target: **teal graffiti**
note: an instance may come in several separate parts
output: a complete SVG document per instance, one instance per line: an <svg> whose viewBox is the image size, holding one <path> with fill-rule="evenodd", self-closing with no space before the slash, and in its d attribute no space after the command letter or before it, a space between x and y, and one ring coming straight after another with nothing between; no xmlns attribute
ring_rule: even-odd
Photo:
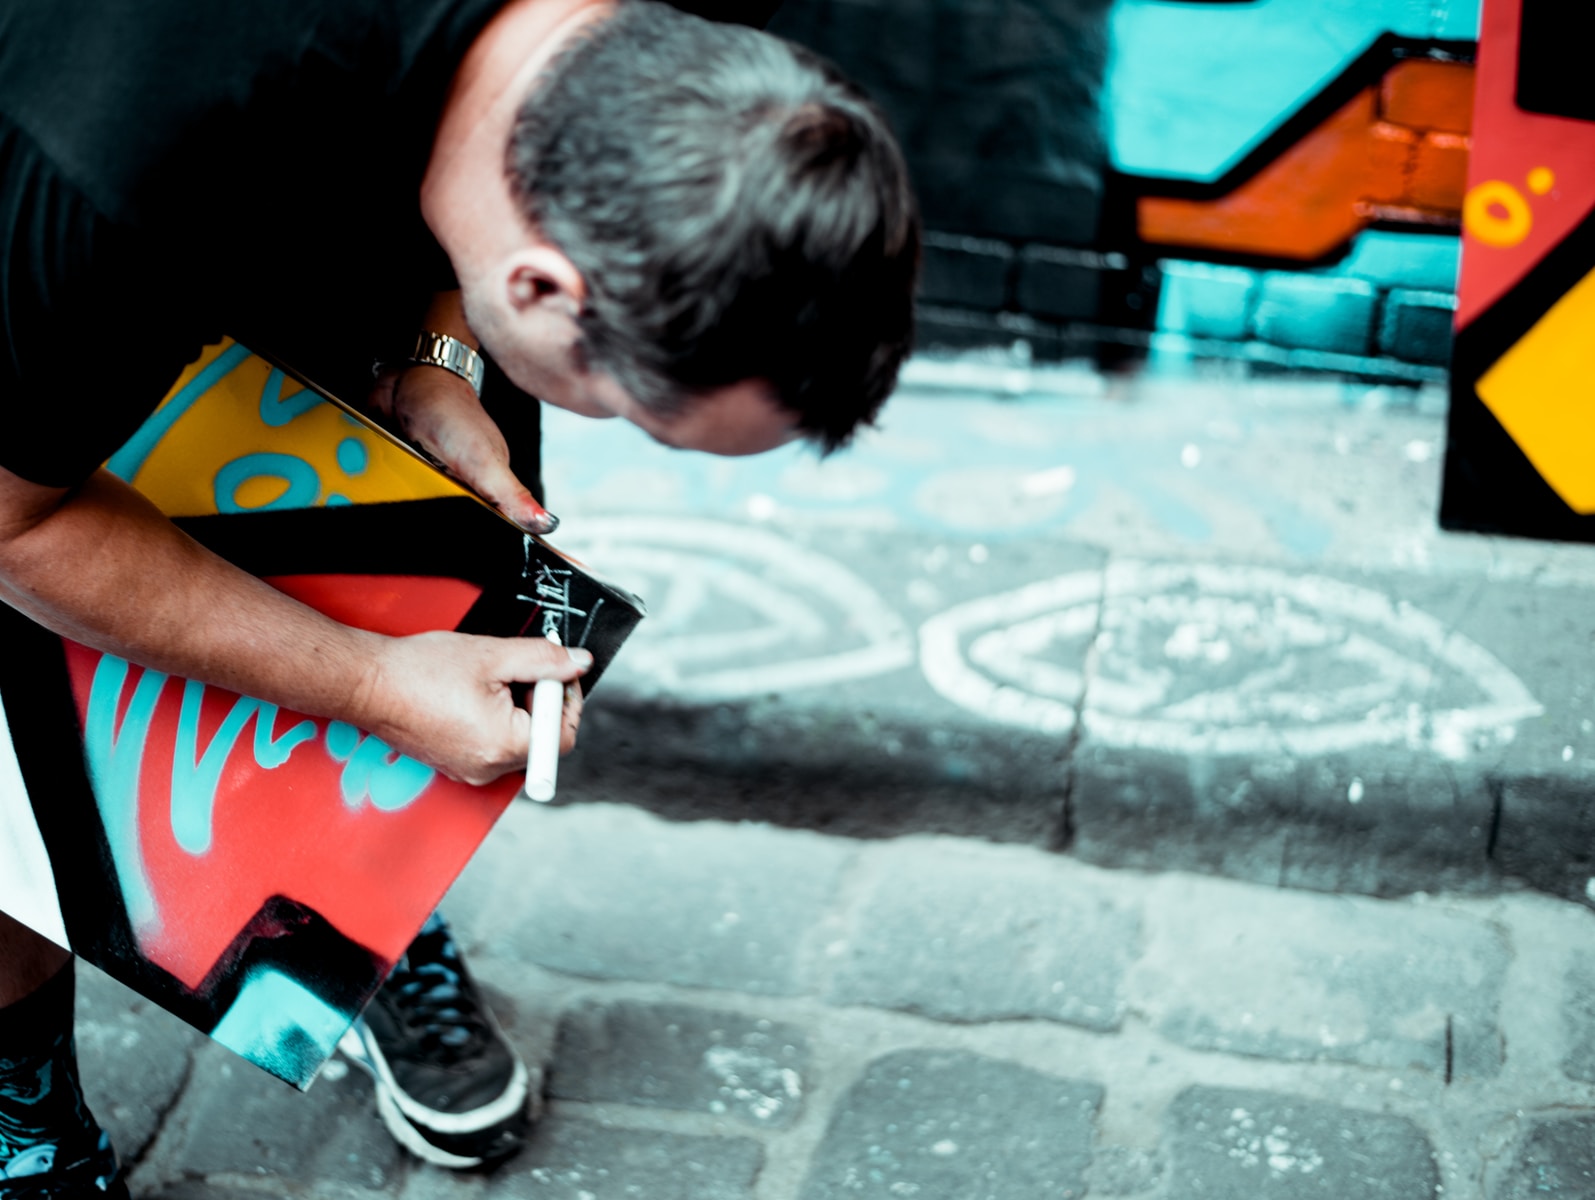
<svg viewBox="0 0 1595 1200"><path fill-rule="evenodd" d="M361 731L349 724L339 721L329 723L326 735L327 750L332 757L340 762L348 760L358 746L361 738Z"/></svg>
<svg viewBox="0 0 1595 1200"><path fill-rule="evenodd" d="M327 731L327 749L334 758L345 763L341 779L342 796L347 807L356 811L368 798L379 811L392 812L401 810L419 798L436 776L435 770L394 750L375 735L364 735L354 727L342 722L332 722Z"/></svg>
<svg viewBox="0 0 1595 1200"><path fill-rule="evenodd" d="M348 475L352 476L364 473L369 463L369 453L365 444L358 438L349 437L340 442L336 451L337 460L341 469Z"/></svg>
<svg viewBox="0 0 1595 1200"><path fill-rule="evenodd" d="M145 866L139 829L140 783L154 713L170 675L143 668L119 722L118 713L132 667L121 657L102 655L93 675L85 720L85 753L99 811L131 924L143 934L157 924L160 914ZM198 857L211 849L220 774L252 718L256 722L252 746L254 760L261 769L272 770L286 763L295 749L316 737L316 723L302 719L277 736L279 706L247 697L237 696L216 731L201 750L198 726L206 685L185 680L171 772L170 819L173 837L184 851ZM379 812L399 811L419 798L436 776L436 771L391 749L385 742L342 722L331 722L326 729L326 748L334 759L346 763L340 780L344 803L356 810L368 799Z"/></svg>
<svg viewBox="0 0 1595 1200"><path fill-rule="evenodd" d="M199 715L205 690L204 684L189 679L184 685L171 778L171 823L173 834L180 847L192 855L200 855L210 850L214 803L221 772L242 730L257 708L256 702L242 699L234 704L208 745L196 761Z"/></svg>
<svg viewBox="0 0 1595 1200"><path fill-rule="evenodd" d="M261 452L245 455L225 465L217 472L214 485L214 500L218 512L227 514L313 507L320 493L320 480L313 466L302 459L291 455ZM258 477L272 477L284 480L288 486L282 495L267 503L254 508L247 508L237 502L237 492L244 484Z"/></svg>
<svg viewBox="0 0 1595 1200"><path fill-rule="evenodd" d="M301 983L271 967L253 967L224 1017L211 1031L212 1038L248 1060L301 1087L307 1087L323 1062L331 1055L339 1039L350 1023L351 1015L332 1006Z"/></svg>
<svg viewBox="0 0 1595 1200"><path fill-rule="evenodd" d="M259 415L263 423L272 428L279 428L286 425L321 402L319 396L309 388L304 389L285 400L280 398L285 376L280 369L272 369L262 390L259 408Z"/></svg>
<svg viewBox="0 0 1595 1200"><path fill-rule="evenodd" d="M264 769L271 770L283 765L297 746L313 738L316 733L315 722L304 720L295 725L280 737L273 737L279 710L275 704L258 702L259 706L253 751L256 763Z"/></svg>
<svg viewBox="0 0 1595 1200"><path fill-rule="evenodd" d="M97 802L128 915L135 929L149 928L160 917L144 865L138 827L139 782L148 732L158 700L169 676L145 669L119 726L116 715L130 668L125 660L105 654L95 669L85 721L85 752Z"/></svg>
<svg viewBox="0 0 1595 1200"><path fill-rule="evenodd" d="M251 356L250 351L240 345L232 345L203 369L166 404L149 418L140 428L106 463L107 469L126 482L131 482L155 448L175 424L204 393Z"/></svg>
<svg viewBox="0 0 1595 1200"><path fill-rule="evenodd" d="M209 851L212 842L215 801L222 771L250 718L257 720L252 751L256 762L262 769L273 770L286 762L294 748L315 736L315 723L303 720L277 739L273 735L279 710L278 706L239 696L202 753L198 745L199 718L206 686L191 680L185 681L171 779L171 822L174 838L182 849L196 857Z"/></svg>

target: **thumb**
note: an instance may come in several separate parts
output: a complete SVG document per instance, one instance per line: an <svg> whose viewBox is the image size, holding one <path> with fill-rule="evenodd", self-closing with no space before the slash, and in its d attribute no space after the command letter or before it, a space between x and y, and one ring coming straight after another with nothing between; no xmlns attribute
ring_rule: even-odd
<svg viewBox="0 0 1595 1200"><path fill-rule="evenodd" d="M541 638L524 637L508 639L493 639L501 644L496 648L504 655L500 662L501 677L506 681L528 683L545 680L573 681L589 670L594 662L591 652L581 648L566 649Z"/></svg>

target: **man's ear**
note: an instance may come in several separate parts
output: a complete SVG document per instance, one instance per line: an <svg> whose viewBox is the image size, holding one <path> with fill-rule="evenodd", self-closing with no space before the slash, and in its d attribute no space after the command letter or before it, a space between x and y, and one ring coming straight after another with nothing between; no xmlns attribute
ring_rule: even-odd
<svg viewBox="0 0 1595 1200"><path fill-rule="evenodd" d="M517 251L510 257L506 282L508 302L514 311L524 314L538 306L547 306L572 318L579 314L586 300L586 287L584 279L573 263L558 249L546 243L537 243Z"/></svg>

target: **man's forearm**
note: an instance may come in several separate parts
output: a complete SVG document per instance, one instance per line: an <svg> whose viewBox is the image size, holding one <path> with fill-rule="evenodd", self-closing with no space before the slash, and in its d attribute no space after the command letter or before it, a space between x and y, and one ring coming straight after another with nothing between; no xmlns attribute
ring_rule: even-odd
<svg viewBox="0 0 1595 1200"><path fill-rule="evenodd" d="M232 566L188 538L136 491L102 471L52 504L45 491L13 479L0 486L0 596L36 621L62 635L168 673L200 679L313 715L373 719L358 709L381 638L334 622Z"/></svg>
<svg viewBox="0 0 1595 1200"><path fill-rule="evenodd" d="M103 471L72 492L38 487L0 469L0 598L57 633L147 667L217 685L311 715L340 719L375 733L391 746L466 782L485 783L523 765L530 734L529 716L514 704L512 685L546 679L575 680L592 662L586 651L567 652L539 639L482 637L446 632L392 638L344 626L284 595L196 544L130 487ZM576 707L562 743L567 750L574 743Z"/></svg>

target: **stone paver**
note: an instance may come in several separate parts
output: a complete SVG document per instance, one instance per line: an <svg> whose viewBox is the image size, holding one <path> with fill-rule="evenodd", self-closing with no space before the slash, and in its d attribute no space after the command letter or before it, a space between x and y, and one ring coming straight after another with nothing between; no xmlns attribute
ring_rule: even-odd
<svg viewBox="0 0 1595 1200"><path fill-rule="evenodd" d="M563 1017L549 1077L549 1095L560 1100L612 1102L729 1115L761 1128L787 1128L801 1112L808 1055L805 1033L793 1026L733 1014L679 1006L617 1003L584 1005Z"/></svg>
<svg viewBox="0 0 1595 1200"><path fill-rule="evenodd" d="M631 809L603 808L582 821L570 821L567 809L541 809L505 836L516 839L515 849L490 878L476 880L461 898L468 904L475 898L490 915L476 926L476 937L498 956L581 976L643 980L771 994L791 994L804 990L803 955L806 938L825 912L852 851L847 844L810 835L790 836L754 827L665 825Z"/></svg>
<svg viewBox="0 0 1595 1200"><path fill-rule="evenodd" d="M1139 920L1134 908L1055 868L1057 864L1041 854L1000 853L1001 870L994 870L993 851L954 842L906 843L876 857L877 874L855 912L851 934L827 950L840 959L827 997L831 1002L901 1009L961 1022L1041 1017L1103 1031L1117 1028L1123 1012L1122 976L1139 951Z"/></svg>
<svg viewBox="0 0 1595 1200"><path fill-rule="evenodd" d="M338 1061L303 1095L214 1044L198 1055L194 1076L148 1161L154 1174L175 1180L185 1175L267 1177L307 1186L331 1186L380 1193L391 1189L403 1173L408 1161L375 1118L370 1081Z"/></svg>
<svg viewBox="0 0 1595 1200"><path fill-rule="evenodd" d="M1438 762L1416 771L1409 750L1374 748L1305 759L1279 751L1238 755L1201 755L1111 744L1086 733L1073 759L1077 782L1072 798L1073 854L1097 865L1153 870L1192 870L1272 885L1375 895L1396 895L1418 890L1488 891L1500 887L1501 872L1490 856L1495 803L1489 779L1476 767Z"/></svg>
<svg viewBox="0 0 1595 1200"><path fill-rule="evenodd" d="M1562 1200L1588 1200L1595 1195L1595 1114L1576 1117L1550 1117L1534 1122L1519 1145L1508 1169L1491 1194L1491 1200L1541 1200L1550 1196Z"/></svg>
<svg viewBox="0 0 1595 1200"><path fill-rule="evenodd" d="M1161 1034L1190 1047L1281 1059L1322 1059L1393 1068L1420 1067L1444 1079L1489 1078L1500 1071L1504 1049L1496 1020L1510 950L1498 930L1481 921L1415 906L1402 907L1398 925L1389 902L1256 889L1226 882L1175 877L1155 887L1148 899L1149 950L1129 978L1131 1003L1147 1014Z"/></svg>
<svg viewBox="0 0 1595 1200"><path fill-rule="evenodd" d="M77 1040L86 1099L99 1120L116 1127L118 1152L125 1158L141 1157L159 1129L168 1109L175 1103L188 1076L192 1057L209 1039L89 965L77 963Z"/></svg>
<svg viewBox="0 0 1595 1200"><path fill-rule="evenodd" d="M676 825L626 809L514 805L449 904L517 1044L548 1068L544 1116L525 1155L490 1175L458 1175L413 1163L396 1150L374 1114L368 1080L339 1063L302 1097L213 1046L202 1046L174 1092L167 1073L186 1070L193 1035L90 976L80 1037L118 1093L97 1101L119 1143L133 1149L136 1200L263 1196L340 1200L383 1192L408 1200L999 1200L1107 1196L1130 1200L1425 1200L1524 1200L1541 1195L1595 1200L1584 1184L1595 1139L1595 1080L1589 1080L1594 915L1548 897L1416 897L1390 901L1302 892L1178 874L1100 870L1023 846L972 845L934 836L845 845L759 826ZM777 992L744 951L709 987L673 981L666 964L692 928L705 938L706 899L734 866L740 911L751 912L792 991ZM561 956L525 952L542 920L574 941ZM1052 1007L1057 981L1069 1005L1089 998L1111 1022ZM141 1114L138 1070L147 1055L154 1107ZM615 951L602 974L582 956ZM692 885L690 863L721 874ZM663 954L642 952L658 930ZM634 908L605 888L642 898Z"/></svg>
<svg viewBox="0 0 1595 1200"><path fill-rule="evenodd" d="M827 1200L844 1197L914 1197L918 1200L1034 1200L1038 1197L1068 1198L1084 1195L1094 1116L1103 1095L1099 1085L1048 1076L1015 1064L962 1053L906 1051L874 1061L836 1107L802 1193L802 1200Z"/></svg>
<svg viewBox="0 0 1595 1200"><path fill-rule="evenodd" d="M501 1195L536 1197L540 1200L750 1200L763 1155L757 1143L744 1139L688 1136L606 1126L595 1122L556 1117L550 1120L532 1146L494 1179L494 1190Z"/></svg>
<svg viewBox="0 0 1595 1200"><path fill-rule="evenodd" d="M186 1180L165 1186L158 1193L158 1200L258 1200L268 1194L264 1189L220 1184L212 1180ZM280 1196L304 1195L301 1189L283 1189L279 1180L271 1180L276 1189L272 1194Z"/></svg>
<svg viewBox="0 0 1595 1200"><path fill-rule="evenodd" d="M1563 1070L1570 1078L1586 1082L1595 1082L1595 962L1577 961L1567 972L1564 991L1563 1018L1567 1040L1566 1052L1562 1062Z"/></svg>
<svg viewBox="0 0 1595 1200"><path fill-rule="evenodd" d="M1167 1131L1170 1163L1168 1200L1347 1200L1425 1200L1442 1194L1432 1146L1412 1121L1264 1092L1196 1087L1181 1093L1170 1110Z"/></svg>

